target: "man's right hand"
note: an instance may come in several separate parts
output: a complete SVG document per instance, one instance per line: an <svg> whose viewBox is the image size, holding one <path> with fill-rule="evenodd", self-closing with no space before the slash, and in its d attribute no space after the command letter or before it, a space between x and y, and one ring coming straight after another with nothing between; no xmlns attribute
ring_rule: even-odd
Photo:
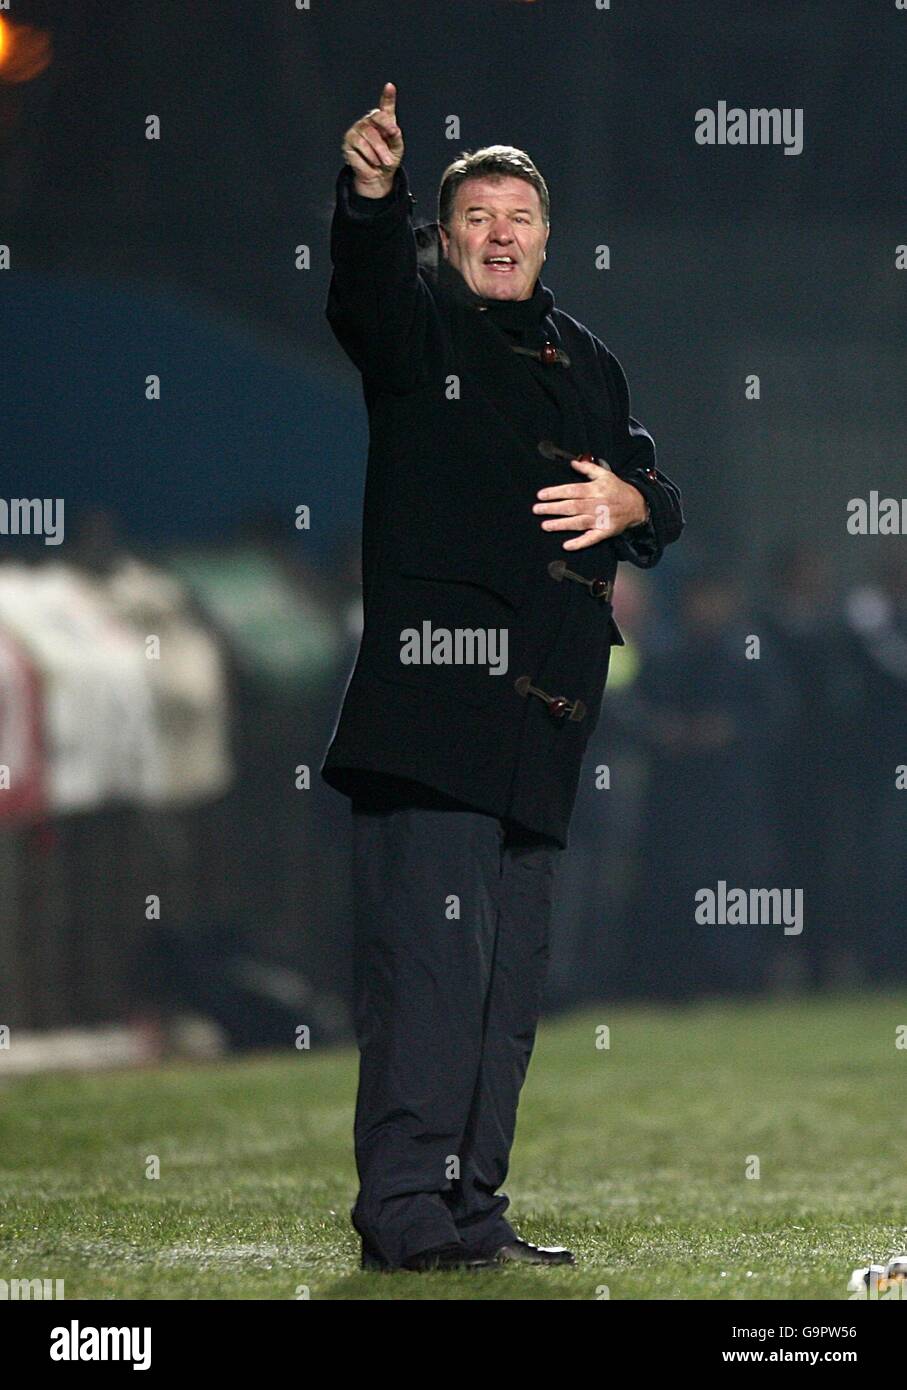
<svg viewBox="0 0 907 1390"><path fill-rule="evenodd" d="M379 107L368 112L346 131L342 144L343 157L353 170L355 191L362 196L378 199L391 191L395 173L403 158L404 144L401 131L396 121L396 87L389 82L384 85L379 101Z"/></svg>

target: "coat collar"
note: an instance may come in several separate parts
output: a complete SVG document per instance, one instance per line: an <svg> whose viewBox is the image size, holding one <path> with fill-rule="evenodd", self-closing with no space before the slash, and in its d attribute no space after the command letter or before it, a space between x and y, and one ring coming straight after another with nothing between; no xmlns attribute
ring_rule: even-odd
<svg viewBox="0 0 907 1390"><path fill-rule="evenodd" d="M512 436L514 448L507 461L524 486L535 477L537 487L551 481L551 464L538 453L538 441L547 435L561 442L560 411L554 381L547 390L525 357L513 352L508 332L519 331L521 344L536 347L548 340L561 347L561 334L550 312L554 307L554 295L537 280L532 297L525 301L491 301L474 293L457 270L444 259L436 222L415 228L419 269L431 284L435 293L449 305L449 322L458 362L467 365L472 389L484 396L488 405L499 415L501 426ZM545 372L559 373L572 370L559 365L544 368ZM584 439L576 440L578 451L588 447Z"/></svg>
<svg viewBox="0 0 907 1390"><path fill-rule="evenodd" d="M538 453L538 441L547 435L566 448L606 454L611 436L608 418L601 412L600 393L589 389L588 372L579 371L580 357L571 345L572 366L541 366L512 351L506 326L489 306L518 305L530 318L530 329L523 327L522 344L536 346L547 340L566 348L555 308L553 295L538 279L529 301L488 301L472 292L460 274L443 258L436 223L414 227L419 268L437 295L449 303L449 322L458 370L468 372L470 391L483 396L487 407L497 415L503 436L511 438L514 448L496 448L503 465L512 474L520 496L556 482L578 482L579 476L567 463L553 464ZM573 564L580 573L592 572L594 550L573 553ZM601 573L602 557L598 556L596 573ZM545 542L539 539L540 554Z"/></svg>
<svg viewBox="0 0 907 1390"><path fill-rule="evenodd" d="M518 301L493 299L478 295L470 288L462 276L444 257L440 241L439 224L434 222L415 228L418 266L434 280L440 292L473 310L489 313L498 326L509 331L519 331L535 340L542 331L542 341L547 334L543 321L555 306L555 296L537 277L530 299Z"/></svg>

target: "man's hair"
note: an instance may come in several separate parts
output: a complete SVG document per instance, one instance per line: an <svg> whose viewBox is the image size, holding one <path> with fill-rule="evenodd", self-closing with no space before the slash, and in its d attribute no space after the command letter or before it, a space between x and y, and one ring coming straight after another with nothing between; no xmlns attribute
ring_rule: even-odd
<svg viewBox="0 0 907 1390"><path fill-rule="evenodd" d="M492 145L472 153L466 152L448 166L442 176L438 198L438 220L445 230L449 229L458 187L469 178L496 177L518 177L536 188L541 204L543 219L547 225L550 220L550 200L545 180L529 156L523 151L507 145Z"/></svg>

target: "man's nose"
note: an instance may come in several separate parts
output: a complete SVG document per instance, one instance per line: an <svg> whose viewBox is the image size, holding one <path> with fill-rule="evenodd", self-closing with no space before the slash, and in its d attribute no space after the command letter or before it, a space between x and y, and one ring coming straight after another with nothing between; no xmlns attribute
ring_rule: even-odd
<svg viewBox="0 0 907 1390"><path fill-rule="evenodd" d="M493 225L491 233L491 239L497 242L508 242L513 239L513 235L509 225L506 221L502 220Z"/></svg>

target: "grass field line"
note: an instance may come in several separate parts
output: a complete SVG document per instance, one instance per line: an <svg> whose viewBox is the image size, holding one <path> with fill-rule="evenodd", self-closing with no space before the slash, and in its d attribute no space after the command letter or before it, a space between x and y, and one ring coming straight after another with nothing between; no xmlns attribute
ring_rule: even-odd
<svg viewBox="0 0 907 1390"><path fill-rule="evenodd" d="M65 1278L67 1297L285 1299L308 1295L330 1299L602 1298L623 1299L844 1299L851 1269L907 1248L907 1175L902 1160L907 1122L907 1051L895 1047L896 1028L907 1024L907 996L890 994L659 1009L605 1006L543 1023L524 1093L507 1189L514 1224L529 1240L572 1245L580 1261L575 1269L497 1271L491 1275L380 1276L362 1272L348 1211L357 1189L351 1143L357 1067L354 1049L317 1049L302 1061L290 1044L286 1053L105 1073L17 1078L0 1092L0 1277ZM596 1027L610 1027L610 1048L596 1048ZM159 1176L147 1177L149 1155L159 1163Z"/></svg>

